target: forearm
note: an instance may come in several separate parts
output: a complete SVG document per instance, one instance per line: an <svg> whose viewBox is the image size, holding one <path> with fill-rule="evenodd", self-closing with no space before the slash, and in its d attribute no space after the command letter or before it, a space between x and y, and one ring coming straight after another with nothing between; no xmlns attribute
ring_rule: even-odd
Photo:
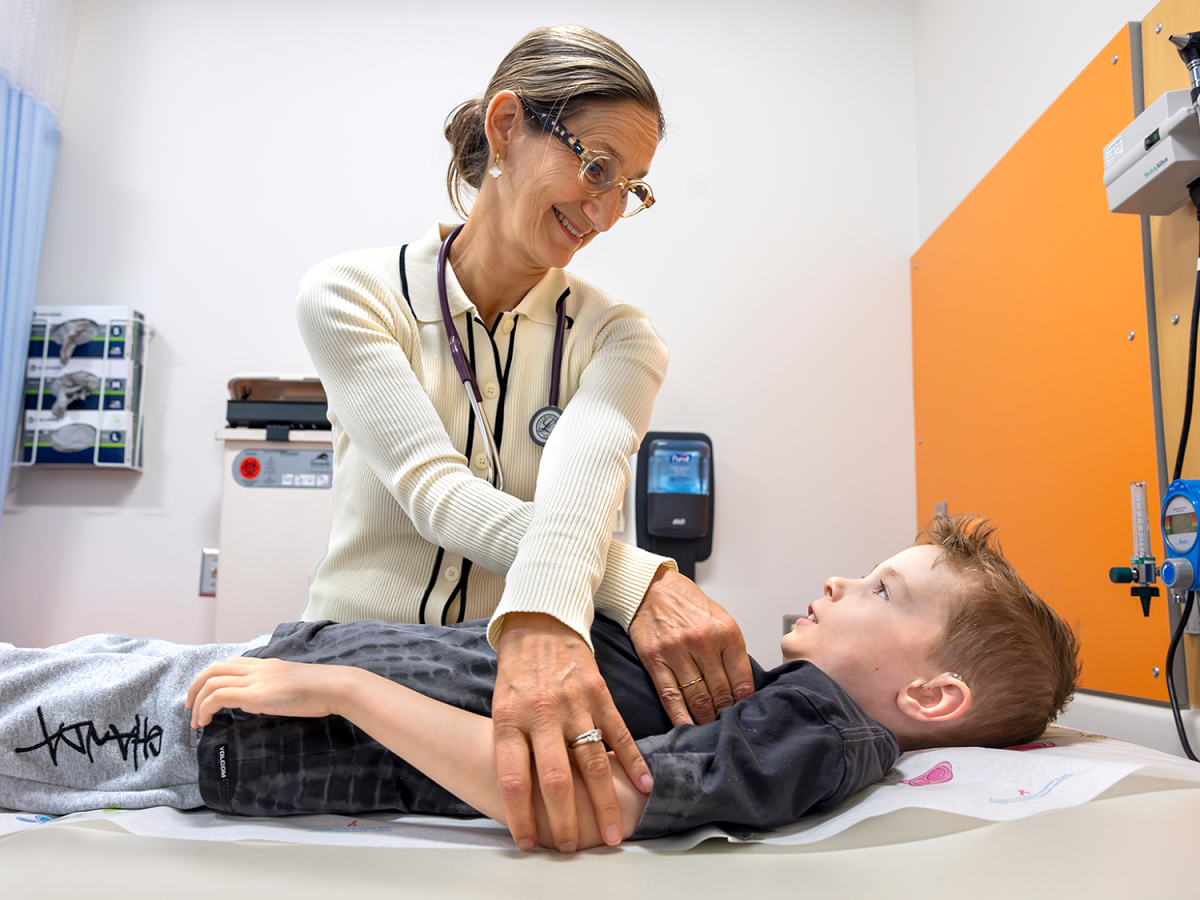
<svg viewBox="0 0 1200 900"><path fill-rule="evenodd" d="M489 817L505 824L505 814L498 780L491 719L443 703L363 670L338 666L339 671L331 707L438 784ZM625 835L634 833L648 799L634 787L616 762L612 766ZM579 821L580 849L603 845L589 796L578 770L574 771L575 803ZM535 786L534 798L540 844L554 846L543 804Z"/></svg>
<svg viewBox="0 0 1200 900"><path fill-rule="evenodd" d="M604 613L628 631L630 626L658 573L663 569L678 570L675 561L613 539L609 545L604 576L594 596L595 609Z"/></svg>
<svg viewBox="0 0 1200 900"><path fill-rule="evenodd" d="M445 422L465 420L468 411L458 382L439 388L421 380L442 361L421 350L420 329L394 280L394 257L385 260L373 251L346 255L322 264L306 276L297 306L300 330L327 393L335 432L344 432L354 449L338 458L343 490L362 498L372 522L394 514L377 488L381 482L423 539L510 580L502 611L544 612L571 626L586 640L593 602L627 627L661 559L631 547L609 547L608 521L629 477L627 459L647 427L654 398L666 369L665 349L641 315L627 308L599 312L599 302L590 300L572 332L563 386L565 415L539 464L536 522L533 504L496 490L473 474L447 432ZM526 567L509 574L520 551ZM522 442L516 458L534 452Z"/></svg>
<svg viewBox="0 0 1200 900"><path fill-rule="evenodd" d="M621 314L591 339L597 348L579 377L578 390L569 398L553 438L544 448L539 465L534 514L521 543L520 551L506 578L508 583L496 615L518 612L544 612L567 624L587 640L594 599L624 623L630 620L661 558L647 560L640 550L612 553L610 521L630 478L628 458L635 451L647 425L656 393L665 372L665 349L642 318ZM496 646L501 618L489 630L489 638ZM610 577L609 564L618 561ZM635 565L620 565L636 558Z"/></svg>

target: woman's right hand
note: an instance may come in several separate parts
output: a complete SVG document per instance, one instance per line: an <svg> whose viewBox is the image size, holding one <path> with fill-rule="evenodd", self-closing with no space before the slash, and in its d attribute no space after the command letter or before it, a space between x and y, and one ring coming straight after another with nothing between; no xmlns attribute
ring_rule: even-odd
<svg viewBox="0 0 1200 900"><path fill-rule="evenodd" d="M576 806L572 763L577 767L590 799L601 839L612 846L626 836L608 754L602 741L584 743L571 750L568 745L578 736L598 728L635 787L648 794L652 781L648 767L617 710L588 645L574 630L548 615L531 613L507 613L497 646L499 664L492 709L498 783L508 826L520 848L532 849L538 837L533 788L536 777L554 847L565 853L580 847L580 826Z"/></svg>

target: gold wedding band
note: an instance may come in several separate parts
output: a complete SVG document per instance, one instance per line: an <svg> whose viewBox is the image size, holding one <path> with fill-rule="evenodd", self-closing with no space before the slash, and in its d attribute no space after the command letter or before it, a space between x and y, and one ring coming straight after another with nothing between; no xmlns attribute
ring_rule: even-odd
<svg viewBox="0 0 1200 900"><path fill-rule="evenodd" d="M695 679L684 684L680 684L678 687L681 689L691 686L703 681L704 679L703 674Z"/></svg>

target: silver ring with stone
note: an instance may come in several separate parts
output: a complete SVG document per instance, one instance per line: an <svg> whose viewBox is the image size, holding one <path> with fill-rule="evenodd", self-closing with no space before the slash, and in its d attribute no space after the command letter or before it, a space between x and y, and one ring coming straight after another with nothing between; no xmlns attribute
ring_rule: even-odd
<svg viewBox="0 0 1200 900"><path fill-rule="evenodd" d="M575 749L582 745L601 741L603 739L601 729L595 728L585 732L567 744L569 749Z"/></svg>

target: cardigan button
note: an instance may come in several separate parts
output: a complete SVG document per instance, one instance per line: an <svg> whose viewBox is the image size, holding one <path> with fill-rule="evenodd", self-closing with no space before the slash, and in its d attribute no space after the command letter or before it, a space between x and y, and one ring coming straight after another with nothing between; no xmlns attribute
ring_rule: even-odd
<svg viewBox="0 0 1200 900"><path fill-rule="evenodd" d="M495 399L499 396L500 392L499 386L493 382L487 382L482 389L483 396L488 399Z"/></svg>
<svg viewBox="0 0 1200 900"><path fill-rule="evenodd" d="M476 455L473 460L473 463L476 468L482 470L486 470L488 466L488 458L486 453L481 452Z"/></svg>
<svg viewBox="0 0 1200 900"><path fill-rule="evenodd" d="M450 565L445 571L444 576L447 581L454 581L458 580L460 573L459 568Z"/></svg>

